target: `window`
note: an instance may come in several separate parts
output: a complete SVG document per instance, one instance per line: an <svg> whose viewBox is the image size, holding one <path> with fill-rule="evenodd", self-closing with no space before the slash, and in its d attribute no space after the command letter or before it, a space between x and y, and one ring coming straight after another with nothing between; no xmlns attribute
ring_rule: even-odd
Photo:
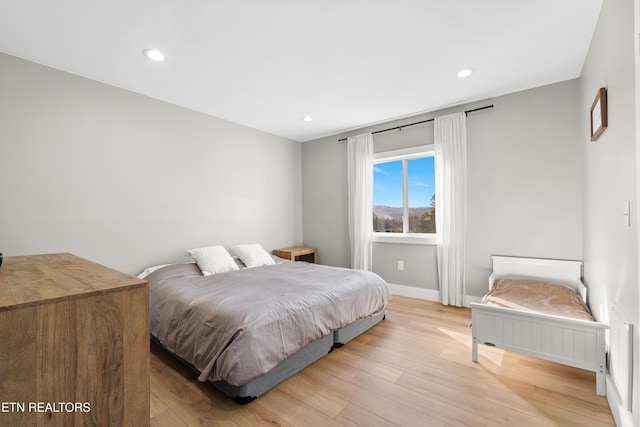
<svg viewBox="0 0 640 427"><path fill-rule="evenodd" d="M435 175L433 151L433 146L423 146L410 149L376 154L374 161L373 198L373 222L374 240L383 241L389 238L393 241L404 238L421 238L434 237L436 231L435 224Z"/></svg>

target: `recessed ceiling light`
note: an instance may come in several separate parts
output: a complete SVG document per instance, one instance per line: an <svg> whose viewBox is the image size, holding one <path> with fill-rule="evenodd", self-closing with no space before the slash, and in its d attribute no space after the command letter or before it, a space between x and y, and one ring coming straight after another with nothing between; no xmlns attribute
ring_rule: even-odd
<svg viewBox="0 0 640 427"><path fill-rule="evenodd" d="M459 78L463 78L468 77L474 73L476 71L472 68L467 68L458 72L457 75Z"/></svg>
<svg viewBox="0 0 640 427"><path fill-rule="evenodd" d="M304 116L303 115L302 120L306 122L310 122L314 119L310 116Z"/></svg>
<svg viewBox="0 0 640 427"><path fill-rule="evenodd" d="M160 62L165 60L165 55L160 51L156 49L144 49L143 52L144 55L151 60Z"/></svg>

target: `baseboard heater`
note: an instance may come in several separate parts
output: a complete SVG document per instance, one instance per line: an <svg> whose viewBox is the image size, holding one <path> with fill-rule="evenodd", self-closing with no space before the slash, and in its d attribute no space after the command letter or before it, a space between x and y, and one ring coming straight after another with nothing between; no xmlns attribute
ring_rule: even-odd
<svg viewBox="0 0 640 427"><path fill-rule="evenodd" d="M631 411L632 407L633 381L633 325L626 317L617 305L613 304L611 309L610 326L609 370L610 374L619 394L622 403L627 411Z"/></svg>

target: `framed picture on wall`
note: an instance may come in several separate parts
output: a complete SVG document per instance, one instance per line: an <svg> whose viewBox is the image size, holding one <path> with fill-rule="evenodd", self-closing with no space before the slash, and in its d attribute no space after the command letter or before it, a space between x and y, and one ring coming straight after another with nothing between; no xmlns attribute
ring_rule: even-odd
<svg viewBox="0 0 640 427"><path fill-rule="evenodd" d="M590 115L591 141L596 141L606 128L608 124L607 103L607 92L605 87L599 89L591 108Z"/></svg>

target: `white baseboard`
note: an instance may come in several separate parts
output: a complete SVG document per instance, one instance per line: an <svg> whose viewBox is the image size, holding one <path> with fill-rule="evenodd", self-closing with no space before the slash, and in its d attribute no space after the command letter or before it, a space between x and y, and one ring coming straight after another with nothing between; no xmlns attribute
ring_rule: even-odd
<svg viewBox="0 0 640 427"><path fill-rule="evenodd" d="M480 303L482 299L482 297L481 297L466 295L465 298L465 305L469 307L471 306L469 304L473 302L474 303Z"/></svg>
<svg viewBox="0 0 640 427"><path fill-rule="evenodd" d="M439 290L427 289L395 284L389 284L392 294L431 301L437 302L441 302L441 294ZM480 302L483 297L470 296L466 295L465 298L465 306L468 307L470 302Z"/></svg>
<svg viewBox="0 0 640 427"><path fill-rule="evenodd" d="M402 285L393 284L389 284L389 286L393 295L397 295L438 302L441 301L440 291L436 290L420 288Z"/></svg>

